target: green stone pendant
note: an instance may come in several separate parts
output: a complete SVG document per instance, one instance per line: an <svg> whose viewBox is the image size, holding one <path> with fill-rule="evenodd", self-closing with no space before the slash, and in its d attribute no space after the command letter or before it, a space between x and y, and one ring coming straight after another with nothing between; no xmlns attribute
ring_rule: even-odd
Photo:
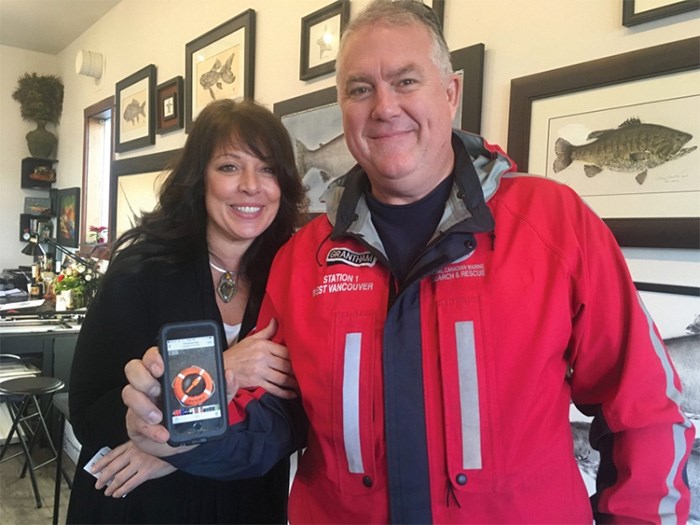
<svg viewBox="0 0 700 525"><path fill-rule="evenodd" d="M238 286L236 281L232 273L227 271L228 272L223 273L218 283L217 288L217 293L224 303L228 303L236 294L238 290Z"/></svg>

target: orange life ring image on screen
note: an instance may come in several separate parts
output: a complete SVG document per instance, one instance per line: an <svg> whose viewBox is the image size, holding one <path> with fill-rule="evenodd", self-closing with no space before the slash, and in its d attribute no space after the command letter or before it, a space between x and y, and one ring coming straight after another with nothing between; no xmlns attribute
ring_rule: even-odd
<svg viewBox="0 0 700 525"><path fill-rule="evenodd" d="M203 368L196 366L190 366L180 371L173 381L172 386L175 396L182 406L196 406L201 404L211 397L214 392L215 386L214 382L210 374Z"/></svg>

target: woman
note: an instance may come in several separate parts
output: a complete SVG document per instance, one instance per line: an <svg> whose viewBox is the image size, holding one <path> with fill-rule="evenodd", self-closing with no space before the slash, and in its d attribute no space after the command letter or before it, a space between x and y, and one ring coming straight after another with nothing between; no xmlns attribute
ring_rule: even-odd
<svg viewBox="0 0 700 525"><path fill-rule="evenodd" d="M260 386L273 395L289 400L296 386L285 348L268 341L275 327L264 327L255 337L242 339L253 328L274 254L300 224L306 202L288 134L278 119L262 106L250 101L218 100L205 107L196 120L174 169L163 183L155 211L143 214L137 226L125 233L115 244L114 254L100 290L87 315L78 340L72 370L70 390L71 421L82 448L68 511L68 523L285 523L290 463L285 458L264 475L243 481L218 481L189 475L138 449L129 439L124 424L126 410L119 394L126 383L123 367L155 343L159 328L166 323L210 318L221 324L229 344L241 340L224 353L225 367L233 370L240 387ZM94 466L97 481L82 468L104 445L114 449Z"/></svg>

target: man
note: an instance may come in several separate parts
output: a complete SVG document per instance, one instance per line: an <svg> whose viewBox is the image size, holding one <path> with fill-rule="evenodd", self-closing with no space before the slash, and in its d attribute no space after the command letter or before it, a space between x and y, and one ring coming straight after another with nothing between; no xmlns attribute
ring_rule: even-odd
<svg viewBox="0 0 700 525"><path fill-rule="evenodd" d="M654 326L641 305L620 252L610 232L569 187L534 177L515 174L515 166L504 154L477 136L451 130L450 123L458 105L460 86L449 64L449 53L434 16L419 2L376 0L346 28L337 61L337 86L347 144L358 164L327 196L328 214L303 228L277 255L257 325L279 320L275 341L287 345L309 423L308 448L300 460L290 499L290 522L584 523L614 521L686 521L690 497L682 474L695 431L679 409L680 383ZM594 419L590 439L601 455L597 494L589 501L574 458L568 415L571 400Z"/></svg>

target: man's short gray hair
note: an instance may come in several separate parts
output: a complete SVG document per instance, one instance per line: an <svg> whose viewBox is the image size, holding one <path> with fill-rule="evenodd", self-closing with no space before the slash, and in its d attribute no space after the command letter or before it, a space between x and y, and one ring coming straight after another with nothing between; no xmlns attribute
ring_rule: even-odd
<svg viewBox="0 0 700 525"><path fill-rule="evenodd" d="M418 23L424 25L428 30L433 43L431 55L431 59L440 70L444 78L448 78L453 72L449 50L444 37L440 23L432 9L425 5L419 0L373 0L358 16L350 21L344 31L340 43L338 54L338 66L341 68L342 56L347 38L350 34L360 29L380 22L391 25L403 26Z"/></svg>

